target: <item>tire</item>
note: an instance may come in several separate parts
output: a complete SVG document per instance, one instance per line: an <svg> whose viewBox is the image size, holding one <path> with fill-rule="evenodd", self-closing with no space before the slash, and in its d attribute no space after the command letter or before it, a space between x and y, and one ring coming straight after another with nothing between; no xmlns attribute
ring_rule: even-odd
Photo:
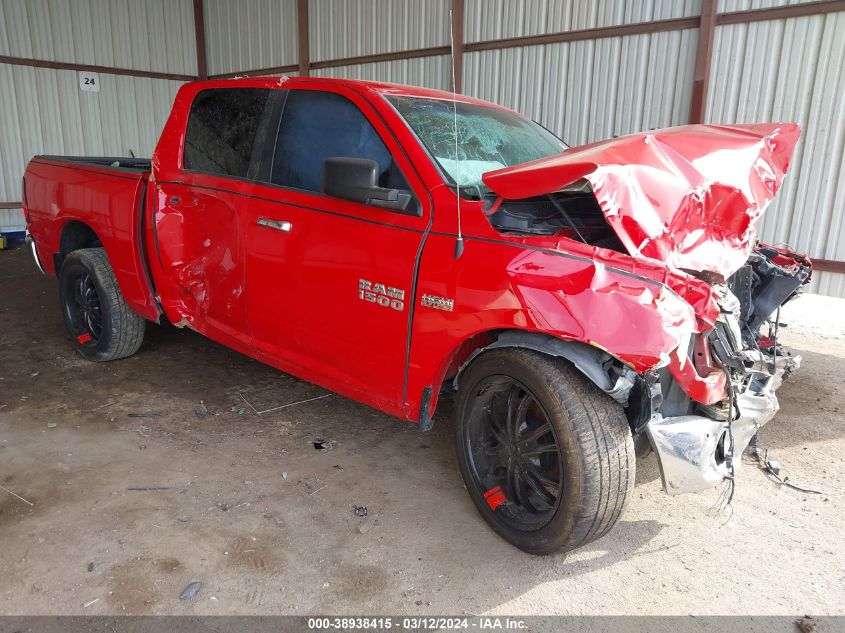
<svg viewBox="0 0 845 633"><path fill-rule="evenodd" d="M523 349L499 349L483 353L469 365L461 379L455 411L456 445L461 473L470 495L481 515L500 536L521 550L537 555L573 550L603 536L617 522L632 491L635 477L635 455L631 432L622 407L562 359Z"/></svg>
<svg viewBox="0 0 845 633"><path fill-rule="evenodd" d="M59 277L60 299L65 326L77 351L86 358L93 361L110 361L130 356L138 350L143 340L145 329L145 320L128 307L118 286L107 257L103 248L87 248L71 252L64 260Z"/></svg>

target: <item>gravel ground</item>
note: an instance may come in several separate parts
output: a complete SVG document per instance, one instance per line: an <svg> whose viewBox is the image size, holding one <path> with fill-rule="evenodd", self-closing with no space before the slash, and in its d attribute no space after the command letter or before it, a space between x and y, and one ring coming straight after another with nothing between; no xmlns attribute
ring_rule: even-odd
<svg viewBox="0 0 845 633"><path fill-rule="evenodd" d="M782 465L791 482L824 492L809 495L776 485L747 458L740 472L732 507L720 510L721 489L671 499L662 492L654 456L639 461L633 500L611 535L567 556L531 557L497 538L480 519L463 488L454 454L448 401L440 410L430 434L280 373L184 330L152 326L138 355L109 365L87 363L70 348L59 316L56 280L37 275L24 249L0 253L0 484L28 502L0 489L0 614L298 614L336 612L358 614L845 614L845 389L845 301L807 295L783 311L784 339L804 356L804 367L780 390L782 410L760 433L760 442ZM179 594L193 580L204 584L192 601L180 601ZM258 409L311 400L258 416L241 397ZM367 506L367 518L356 516L355 505ZM330 450L315 450L321 439Z"/></svg>

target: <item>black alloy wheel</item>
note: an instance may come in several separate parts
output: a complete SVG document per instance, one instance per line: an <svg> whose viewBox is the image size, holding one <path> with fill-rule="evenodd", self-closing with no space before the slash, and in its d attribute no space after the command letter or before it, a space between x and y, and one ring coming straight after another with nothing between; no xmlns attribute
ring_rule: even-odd
<svg viewBox="0 0 845 633"><path fill-rule="evenodd" d="M505 523L520 531L536 530L548 524L557 509L564 480L564 469L560 446L548 415L536 398L527 387L512 377L497 375L486 378L479 386L465 429L464 440L471 463L471 472L491 509L497 512Z"/></svg>
<svg viewBox="0 0 845 633"><path fill-rule="evenodd" d="M92 275L82 268L77 268L62 281L68 286L65 296L66 300L64 307L70 332L78 344L96 346L102 336L103 328L103 315L100 297Z"/></svg>
<svg viewBox="0 0 845 633"><path fill-rule="evenodd" d="M105 252L103 248L85 248L68 253L62 263L59 275L60 298L63 320L76 350L85 357L94 361L108 361L130 356L138 350L143 340L146 322L127 305Z"/></svg>
<svg viewBox="0 0 845 633"><path fill-rule="evenodd" d="M531 350L502 347L479 354L460 375L455 413L455 439L459 465L466 488L479 513L494 531L516 547L535 555L572 550L602 536L617 522L632 491L635 477L634 450L631 431L623 408L565 360Z"/></svg>

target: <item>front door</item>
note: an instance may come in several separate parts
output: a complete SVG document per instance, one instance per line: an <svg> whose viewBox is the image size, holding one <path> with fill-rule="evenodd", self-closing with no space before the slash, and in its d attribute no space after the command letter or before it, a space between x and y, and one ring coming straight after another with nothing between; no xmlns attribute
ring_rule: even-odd
<svg viewBox="0 0 845 633"><path fill-rule="evenodd" d="M414 171L402 155L395 140L378 118L365 115L371 107L353 92L298 89L289 90L277 134L269 184L254 198L247 227L247 256L246 277L249 290L249 319L256 346L264 353L305 378L399 415L401 410L410 318L412 313L415 265L428 221L428 201ZM322 194L323 164L328 157L368 158L378 163L380 186L410 192L413 198L405 211L393 211Z"/></svg>

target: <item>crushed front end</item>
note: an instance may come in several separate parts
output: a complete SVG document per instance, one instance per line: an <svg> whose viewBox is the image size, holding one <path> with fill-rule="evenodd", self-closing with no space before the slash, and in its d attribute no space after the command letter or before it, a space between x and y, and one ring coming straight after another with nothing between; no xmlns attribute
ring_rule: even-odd
<svg viewBox="0 0 845 633"><path fill-rule="evenodd" d="M639 455L656 451L666 492L672 495L711 488L735 474L743 452L758 430L774 416L779 407L775 391L802 360L777 344L779 306L794 297L809 279L812 267L807 257L756 242L757 224L783 184L801 129L791 122L745 125L690 125L629 135L566 150L560 154L482 174L483 182L497 198L486 210L491 226L502 234L536 245L594 259L596 272L577 275L591 283L573 287L571 272L554 303L534 296L533 306L561 306L561 315L580 315L568 336L606 351L605 364L618 378L613 388L601 387L625 407ZM609 297L615 297L616 309L629 315L630 322L604 327ZM542 322L564 335L566 322L549 309ZM610 281L606 267L628 269L632 281ZM659 280L666 290L657 297L641 276ZM653 332L654 320L648 310L659 312L662 332ZM538 283L532 277L531 288L520 292L531 297ZM648 357L657 359L643 369Z"/></svg>
<svg viewBox="0 0 845 633"><path fill-rule="evenodd" d="M757 245L747 263L725 283L713 285L720 311L713 329L699 335L691 342L687 355L646 376L643 390L645 403L642 429L657 455L665 492L673 495L710 488L733 476L741 462L741 456L759 429L773 417L780 407L775 392L786 378L800 366L801 359L778 344L780 306L795 297L811 276L811 263L806 257L764 245Z"/></svg>

